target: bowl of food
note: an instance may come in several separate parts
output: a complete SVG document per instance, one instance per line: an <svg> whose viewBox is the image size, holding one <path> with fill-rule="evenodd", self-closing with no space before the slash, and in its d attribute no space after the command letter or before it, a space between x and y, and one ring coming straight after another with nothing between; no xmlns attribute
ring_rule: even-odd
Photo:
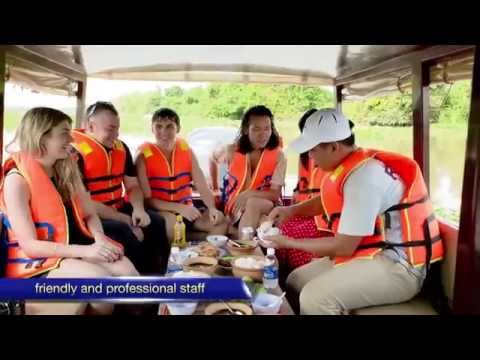
<svg viewBox="0 0 480 360"><path fill-rule="evenodd" d="M249 277L255 281L261 282L263 279L263 272L265 263L265 259L263 256L252 255L248 256L242 256L234 258L232 262L232 271L234 276L243 278L244 277Z"/></svg>
<svg viewBox="0 0 480 360"><path fill-rule="evenodd" d="M226 270L231 270L232 268L232 260L235 258L232 256L225 256L218 259L218 265L221 269Z"/></svg>
<svg viewBox="0 0 480 360"><path fill-rule="evenodd" d="M191 258L184 261L183 266L183 271L196 271L203 272L209 274L214 274L216 266L218 262L216 258L201 256Z"/></svg>
<svg viewBox="0 0 480 360"><path fill-rule="evenodd" d="M202 242L193 248L191 249L198 254L203 257L209 257L216 258L219 254L217 247L205 241L206 242Z"/></svg>
<svg viewBox="0 0 480 360"><path fill-rule="evenodd" d="M228 237L223 235L210 235L206 237L206 238L209 243L217 247L222 247L227 243L228 239Z"/></svg>
<svg viewBox="0 0 480 360"><path fill-rule="evenodd" d="M167 303L167 307L170 315L192 315L195 311L197 307L198 303L199 302L176 302L174 303Z"/></svg>
<svg viewBox="0 0 480 360"><path fill-rule="evenodd" d="M216 303L209 304L205 309L205 315L252 315L253 312L250 306L246 304L238 302L227 302L229 303L221 302Z"/></svg>
<svg viewBox="0 0 480 360"><path fill-rule="evenodd" d="M278 314L283 301L281 297L279 296L267 293L259 293L254 299L252 303L253 309L255 314L264 315L271 315Z"/></svg>
<svg viewBox="0 0 480 360"><path fill-rule="evenodd" d="M253 240L231 240L231 239L227 241L227 243L226 248L229 253L234 256L250 255L254 253L258 245L257 241Z"/></svg>

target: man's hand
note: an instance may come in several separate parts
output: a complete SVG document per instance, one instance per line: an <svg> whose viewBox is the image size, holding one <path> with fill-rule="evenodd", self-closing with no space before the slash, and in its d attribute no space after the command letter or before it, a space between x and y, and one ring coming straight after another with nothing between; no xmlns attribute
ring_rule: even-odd
<svg viewBox="0 0 480 360"><path fill-rule="evenodd" d="M246 203L251 194L250 190L246 190L238 195L235 201L233 209L233 214L243 213L245 211Z"/></svg>
<svg viewBox="0 0 480 360"><path fill-rule="evenodd" d="M215 226L219 224L224 221L224 216L222 212L215 208L213 208L208 210L209 212L209 217L211 224Z"/></svg>
<svg viewBox="0 0 480 360"><path fill-rule="evenodd" d="M292 247L292 240L286 236L282 235L276 235L272 236L264 236L262 241L259 238L259 242L262 247L269 248L288 248Z"/></svg>
<svg viewBox="0 0 480 360"><path fill-rule="evenodd" d="M291 207L287 206L281 206L273 209L268 216L268 220L272 221L274 224L279 225L292 216L292 211Z"/></svg>
<svg viewBox="0 0 480 360"><path fill-rule="evenodd" d="M178 211L181 216L185 218L191 222L193 222L198 219L201 215L200 211L194 206L182 204Z"/></svg>
<svg viewBox="0 0 480 360"><path fill-rule="evenodd" d="M151 221L150 217L146 211L142 208L135 208L134 206L132 214L132 225L135 227L145 227L149 225Z"/></svg>

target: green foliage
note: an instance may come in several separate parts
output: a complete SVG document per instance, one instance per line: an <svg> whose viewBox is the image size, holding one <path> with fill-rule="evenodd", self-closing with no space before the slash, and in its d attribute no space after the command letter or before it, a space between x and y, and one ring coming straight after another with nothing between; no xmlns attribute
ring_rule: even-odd
<svg viewBox="0 0 480 360"><path fill-rule="evenodd" d="M396 93L380 97L375 97L360 101L346 101L343 107L344 111L356 124L365 125L396 126L410 126L412 122L412 96L410 91L403 93ZM465 124L468 119L471 85L471 81L459 81L451 85L447 84L432 85L430 93L430 122L450 126L455 126Z"/></svg>
<svg viewBox="0 0 480 360"><path fill-rule="evenodd" d="M456 209L451 209L435 206L434 209L436 216L447 220L455 224L459 224L460 218L460 211Z"/></svg>
<svg viewBox="0 0 480 360"><path fill-rule="evenodd" d="M333 95L330 91L320 87L291 85L238 84L211 84L206 87L198 87L186 90L178 86L171 87L162 92L161 90L130 94L120 97L115 101L123 115L132 118L141 118L161 107L169 107L178 112L181 117L193 116L205 119L226 119L239 120L248 107L259 104L263 104L270 108L278 120L289 119L298 119L302 113L313 107L331 107L333 103Z"/></svg>
<svg viewBox="0 0 480 360"><path fill-rule="evenodd" d="M213 83L205 87L198 87L186 90L176 85L165 90L132 93L118 98L115 102L119 107L120 112L126 117L140 119L153 112L160 107L169 107L177 111L182 118L191 116L201 119L224 119L239 120L248 107L262 103L270 108L278 121L291 120L297 120L307 110L313 107L331 107L333 103L333 95L331 91L320 87L293 85L282 85ZM375 97L360 101L345 101L343 107L345 113L358 125L401 126L410 126L412 121L412 109L411 92L397 93L379 97ZM470 81L459 81L452 85L444 84L431 86L430 97L431 110L430 112L431 122L449 126L464 125L468 118L470 90Z"/></svg>

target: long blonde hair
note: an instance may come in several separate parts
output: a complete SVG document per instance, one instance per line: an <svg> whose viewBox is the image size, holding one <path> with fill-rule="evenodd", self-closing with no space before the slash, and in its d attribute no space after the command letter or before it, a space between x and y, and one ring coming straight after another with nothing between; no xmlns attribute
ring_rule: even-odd
<svg viewBox="0 0 480 360"><path fill-rule="evenodd" d="M17 129L13 140L7 147L7 152L10 153L9 148L14 144L18 144L19 150L35 157L40 157L44 156L46 150L42 144L42 139L49 134L52 129L66 120L72 126L72 119L66 114L61 111L55 109L44 107L37 107L29 110L23 117ZM56 161L53 167L56 187L64 202L68 202L71 198L77 194L83 185L80 173L78 166L72 156Z"/></svg>

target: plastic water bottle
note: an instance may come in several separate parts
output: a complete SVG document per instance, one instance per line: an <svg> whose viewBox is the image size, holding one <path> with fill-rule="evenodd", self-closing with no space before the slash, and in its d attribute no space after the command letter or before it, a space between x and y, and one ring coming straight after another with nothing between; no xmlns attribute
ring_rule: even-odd
<svg viewBox="0 0 480 360"><path fill-rule="evenodd" d="M172 247L168 263L168 266L167 273L173 273L182 270L182 266L179 261L178 256L178 255L180 251L179 247Z"/></svg>
<svg viewBox="0 0 480 360"><path fill-rule="evenodd" d="M278 285L278 268L279 270L278 260L275 255L275 248L267 248L267 255L265 258L264 272L263 279L263 285L265 289L275 289Z"/></svg>

